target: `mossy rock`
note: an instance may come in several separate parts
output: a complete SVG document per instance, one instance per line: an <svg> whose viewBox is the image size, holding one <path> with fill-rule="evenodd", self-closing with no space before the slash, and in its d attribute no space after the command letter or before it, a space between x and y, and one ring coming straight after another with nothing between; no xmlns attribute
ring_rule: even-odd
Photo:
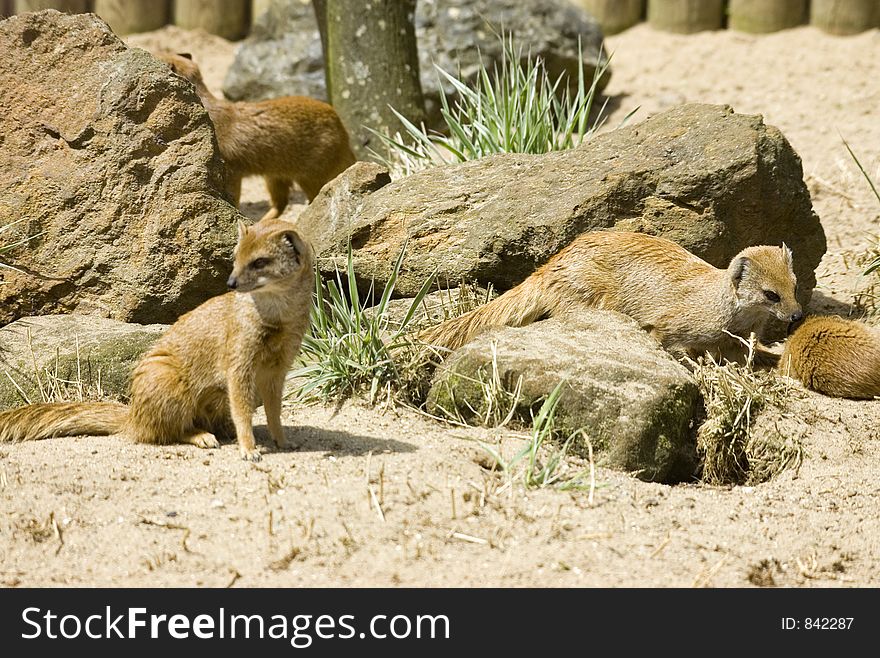
<svg viewBox="0 0 880 658"><path fill-rule="evenodd" d="M19 406L25 402L25 397L32 402L41 401L41 388L45 390L57 383L71 394L81 381L85 395L92 396L100 391L105 397L123 399L127 396L131 371L141 356L168 327L165 325L146 325L130 324L87 315L55 315L23 318L0 329L0 368L3 372L0 381L0 408Z"/></svg>
<svg viewBox="0 0 880 658"><path fill-rule="evenodd" d="M519 378L523 377L516 415L526 423L559 382L564 382L555 418L555 427L567 433L583 429L593 445L599 464L632 473L644 480L667 482L687 480L693 476L697 463L695 431L702 408L702 397L688 370L663 351L634 321L619 314L605 311L585 311L574 315L542 321L522 328L501 328L485 334L453 353L436 372L428 397L428 410L435 415L457 416L474 423L485 415L487 402L482 385L492 377L493 341L497 375L503 389L513 391ZM586 442L572 443L575 451L586 455Z"/></svg>

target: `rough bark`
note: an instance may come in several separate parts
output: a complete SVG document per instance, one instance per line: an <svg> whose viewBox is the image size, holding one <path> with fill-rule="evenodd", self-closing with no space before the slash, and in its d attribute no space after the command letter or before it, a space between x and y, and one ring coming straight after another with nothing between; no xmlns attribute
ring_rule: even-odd
<svg viewBox="0 0 880 658"><path fill-rule="evenodd" d="M328 64L326 71L330 100L350 132L355 153L361 159L369 156L368 146L375 145L376 138L367 128L381 132L396 131L401 128L389 105L418 125L424 119L424 102L419 76L418 54L414 26L415 0L373 0L355 4L341 0L325 0L326 14L325 58Z"/></svg>

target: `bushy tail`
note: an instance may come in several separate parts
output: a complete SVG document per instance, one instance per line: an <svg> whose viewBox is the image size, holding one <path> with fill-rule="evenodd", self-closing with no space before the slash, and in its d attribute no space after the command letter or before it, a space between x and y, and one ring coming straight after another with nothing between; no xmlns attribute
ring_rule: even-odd
<svg viewBox="0 0 880 658"><path fill-rule="evenodd" d="M485 329L496 326L523 326L531 323L552 311L552 302L544 290L540 278L533 275L518 285L497 298L481 307L457 317L446 321L419 334L419 339L429 344L453 350L459 348Z"/></svg>
<svg viewBox="0 0 880 658"><path fill-rule="evenodd" d="M125 404L110 402L96 402L94 403L40 403L0 412L0 442L35 440L64 436L87 435L106 435L120 432L128 414L128 408Z"/></svg>

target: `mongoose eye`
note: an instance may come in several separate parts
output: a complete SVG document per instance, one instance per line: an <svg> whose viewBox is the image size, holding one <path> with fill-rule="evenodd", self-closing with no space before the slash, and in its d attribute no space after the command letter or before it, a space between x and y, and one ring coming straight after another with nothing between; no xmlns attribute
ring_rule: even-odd
<svg viewBox="0 0 880 658"><path fill-rule="evenodd" d="M255 270L263 269L271 263L270 259L266 258L257 258L249 264L249 268Z"/></svg>
<svg viewBox="0 0 880 658"><path fill-rule="evenodd" d="M780 300L780 296L776 292L768 290L763 290L764 294L767 300L773 303L778 303Z"/></svg>

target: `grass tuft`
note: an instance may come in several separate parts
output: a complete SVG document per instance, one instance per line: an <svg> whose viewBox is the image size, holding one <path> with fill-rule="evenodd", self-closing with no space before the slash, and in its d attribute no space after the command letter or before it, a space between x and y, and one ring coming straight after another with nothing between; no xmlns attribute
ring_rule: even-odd
<svg viewBox="0 0 880 658"><path fill-rule="evenodd" d="M325 282L316 268L316 291L311 316L311 330L303 339L300 358L304 365L292 373L291 378L302 380L295 389L296 396L304 400L340 401L353 395L366 394L372 404L382 399L391 400L402 387L415 384L409 380L418 369L424 351L410 336L409 325L434 282L434 276L429 277L415 296L402 320L393 323L388 309L406 249L405 244L394 264L388 281L376 306L370 303L375 298L373 286L361 301L354 271L352 251L349 245L345 272L336 271L336 279Z"/></svg>
<svg viewBox="0 0 880 658"><path fill-rule="evenodd" d="M753 370L753 358L756 343L753 336L748 342L749 356L745 365L730 362L718 363L709 355L697 362L689 361L705 402L707 418L698 430L697 445L702 461L702 481L713 485L744 484L752 485L767 481L787 468L800 466L803 451L799 443L781 436L772 438L752 436L752 419L758 411L767 404L780 405L790 392L791 385L771 372Z"/></svg>
<svg viewBox="0 0 880 658"><path fill-rule="evenodd" d="M564 490L589 489L591 504L595 487L595 469L591 458L589 468L575 471L570 468L567 458L572 443L579 437L589 446L592 457L592 447L586 434L581 430L572 433L565 437L561 437L555 427L555 416L565 382L560 382L545 400L533 420L530 435L524 447L510 459L505 459L498 450L484 443L480 444L511 482L520 480L526 488L543 488L552 486ZM551 441L561 447L553 447L548 445Z"/></svg>
<svg viewBox="0 0 880 658"><path fill-rule="evenodd" d="M498 153L517 153L540 154L576 147L589 138L604 122L604 104L594 119L590 120L599 82L609 66L610 58L596 68L591 82L585 81L582 66L578 70L576 85L570 87L567 74L551 80L543 60L524 51L522 45L514 45L513 35L501 33L498 37L502 45L501 58L490 71L481 61L476 79L470 84L434 64L440 84L451 86L457 96L452 103L441 93L441 114L446 127L443 133L429 130L423 125L417 126L391 107L404 129L393 136L373 131L385 148L386 154L372 153L397 179L428 167L447 162L465 162ZM579 43L579 61L583 55Z"/></svg>

